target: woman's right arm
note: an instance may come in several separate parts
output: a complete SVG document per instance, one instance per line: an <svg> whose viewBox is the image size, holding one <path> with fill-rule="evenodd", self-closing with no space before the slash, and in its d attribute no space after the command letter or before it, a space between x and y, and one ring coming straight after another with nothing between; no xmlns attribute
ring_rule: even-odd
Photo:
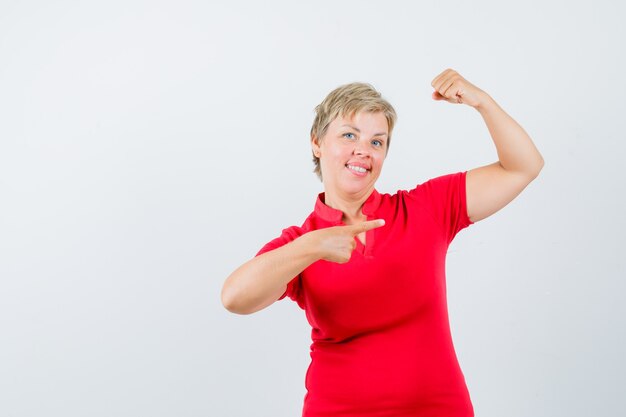
<svg viewBox="0 0 626 417"><path fill-rule="evenodd" d="M250 314L258 311L270 305L277 300L286 291L287 283L320 257L314 247L310 232L299 237L289 243L251 259L232 272L225 282L222 290L221 297L224 307L231 312L239 314Z"/></svg>
<svg viewBox="0 0 626 417"><path fill-rule="evenodd" d="M348 262L356 245L355 236L361 233L384 225L384 221L379 219L346 226L336 226L317 230L306 233L287 244L262 254L248 261L235 270L225 281L221 295L222 302L225 308L231 312L239 314L250 314L258 311L272 304L284 293L290 280L299 274L312 263L322 259L332 262L343 263Z"/></svg>

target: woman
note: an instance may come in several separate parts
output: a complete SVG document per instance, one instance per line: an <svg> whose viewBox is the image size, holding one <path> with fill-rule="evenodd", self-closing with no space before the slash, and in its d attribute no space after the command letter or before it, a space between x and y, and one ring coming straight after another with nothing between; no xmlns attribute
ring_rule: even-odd
<svg viewBox="0 0 626 417"><path fill-rule="evenodd" d="M399 191L393 195L377 193L375 186L388 150L396 115L392 106L367 84L354 83L337 88L317 107L311 134L311 145L317 173L325 186L312 212L301 227L292 226L262 248L257 256L236 269L226 280L222 292L222 302L230 312L250 315L289 295L304 310L312 329L311 362L307 372L303 417L327 416L460 417L473 416L473 406L453 347L448 318L445 285L445 256L450 242L460 230L495 213L516 197L539 173L543 166L543 159L528 135L488 94L470 83L453 70L447 69L433 80L433 99L468 105L479 111L487 126L497 150L499 161L479 168L434 178L408 191Z"/></svg>

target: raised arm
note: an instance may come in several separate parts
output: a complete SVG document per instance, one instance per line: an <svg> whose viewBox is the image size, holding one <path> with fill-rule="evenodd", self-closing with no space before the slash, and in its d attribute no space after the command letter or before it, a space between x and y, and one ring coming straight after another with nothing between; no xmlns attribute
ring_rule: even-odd
<svg viewBox="0 0 626 417"><path fill-rule="evenodd" d="M524 129L499 106L489 95L466 80L455 71L448 68L431 82L434 89L433 99L446 101L457 104L466 104L476 109L483 117L496 148L499 160L489 165L469 170L466 177L466 195L468 216L472 222L477 222L493 214L505 206L521 193L524 188L537 177L544 164L543 158Z"/></svg>
<svg viewBox="0 0 626 417"><path fill-rule="evenodd" d="M226 280L222 289L221 297L224 307L231 312L239 314L250 314L258 311L274 303L285 292L288 282L314 262L321 259L333 262L342 263L348 262L356 245L355 238L358 234L384 225L384 220L379 219L346 226L337 226L308 232L289 243L278 248L262 254L248 261L235 270Z"/></svg>

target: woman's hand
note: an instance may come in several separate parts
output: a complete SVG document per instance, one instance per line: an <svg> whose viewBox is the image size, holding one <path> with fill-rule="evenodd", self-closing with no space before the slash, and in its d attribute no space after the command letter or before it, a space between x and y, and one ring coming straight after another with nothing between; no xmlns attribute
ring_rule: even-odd
<svg viewBox="0 0 626 417"><path fill-rule="evenodd" d="M431 84L435 90L432 95L433 100L443 100L457 104L466 104L476 109L485 101L488 96L485 92L472 84L465 79L457 72L451 69L447 69L434 78Z"/></svg>
<svg viewBox="0 0 626 417"><path fill-rule="evenodd" d="M384 225L384 220L378 219L350 225L330 227L309 232L306 235L311 241L320 258L329 261L339 263L345 263L350 260L352 253L356 246L355 237L359 234Z"/></svg>

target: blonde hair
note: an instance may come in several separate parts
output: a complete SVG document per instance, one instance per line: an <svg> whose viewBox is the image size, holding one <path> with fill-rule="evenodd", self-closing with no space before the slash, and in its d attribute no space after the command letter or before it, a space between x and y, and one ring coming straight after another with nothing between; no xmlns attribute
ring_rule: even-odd
<svg viewBox="0 0 626 417"><path fill-rule="evenodd" d="M343 85L330 92L324 100L318 105L315 108L316 115L311 130L311 139L316 137L320 144L327 130L330 123L338 117L352 117L358 112L364 111L369 112L383 112L388 124L388 128L387 151L388 151L391 139L391 135L397 116L395 111L389 102L382 98L381 94L369 84L357 82ZM313 161L315 165L314 171L322 181L322 176L319 158L313 154Z"/></svg>

